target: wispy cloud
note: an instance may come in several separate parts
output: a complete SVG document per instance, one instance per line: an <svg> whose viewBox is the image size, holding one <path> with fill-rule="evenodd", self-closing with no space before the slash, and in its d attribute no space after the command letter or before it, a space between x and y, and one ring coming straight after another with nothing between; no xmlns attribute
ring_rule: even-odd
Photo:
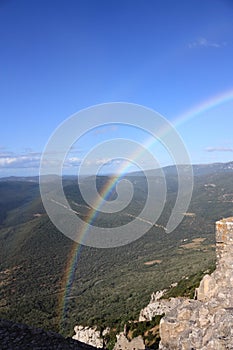
<svg viewBox="0 0 233 350"><path fill-rule="evenodd" d="M188 47L192 49L195 48L209 48L207 47L214 48L220 48L226 46L226 42L218 42L210 41L207 39L203 37L201 37L188 44Z"/></svg>
<svg viewBox="0 0 233 350"><path fill-rule="evenodd" d="M16 154L12 152L1 152L0 155L0 168L10 169L25 168L37 168L39 167L40 159L40 153L33 153L33 152L25 154Z"/></svg>
<svg viewBox="0 0 233 350"><path fill-rule="evenodd" d="M209 147L205 149L205 151L210 152L233 152L233 148L227 147Z"/></svg>
<svg viewBox="0 0 233 350"><path fill-rule="evenodd" d="M40 162L42 154L41 152L26 152L21 154L17 154L13 152L3 151L0 150L0 169L28 169L26 168L35 169L39 169L40 165ZM76 156L72 155L65 159L64 166L66 168L75 167L79 166L82 160L82 159ZM54 162L56 165L60 158L60 156L59 158L60 152L54 152L52 153L53 157L49 157L48 160L48 166L50 165L52 166Z"/></svg>
<svg viewBox="0 0 233 350"><path fill-rule="evenodd" d="M30 168L39 169L42 153L38 152L32 152L21 154L17 154L13 152L0 151L0 169L25 169ZM90 160L84 160L83 165L87 167L94 166L92 165L99 166L110 166L114 164L120 163L120 160L116 160L109 158L104 157L102 158L97 158ZM72 154L66 158L63 165L65 169L66 168L79 167L84 159L74 154ZM49 167L57 166L57 163L61 161L60 156L60 152L54 152L49 155L47 162L45 158L44 160L45 164Z"/></svg>
<svg viewBox="0 0 233 350"><path fill-rule="evenodd" d="M69 157L65 160L64 165L65 168L70 168L80 166L80 165L82 161L82 159L78 157L74 156L70 157Z"/></svg>
<svg viewBox="0 0 233 350"><path fill-rule="evenodd" d="M73 171L73 169L77 170L82 164L85 170L90 171L97 169L95 168L103 169L108 172L120 172L126 169L130 169L135 166L129 161L125 159L106 157L98 157L90 159L84 159L76 154L71 152L71 154L66 157L63 164L63 170ZM27 170L34 171L35 173L39 173L40 164L42 153L38 152L27 152L19 154L2 150L0 150L0 174L6 171L13 173L17 171L25 171L27 174ZM57 151L49 153L47 158L48 159L44 158L44 164L52 174L54 166L56 169L59 162L61 162L61 152ZM62 154L63 157L63 151Z"/></svg>
<svg viewBox="0 0 233 350"><path fill-rule="evenodd" d="M111 167L128 166L130 162L129 161L124 159L106 158L102 157L104 158L100 158L89 160L84 161L84 166L96 166Z"/></svg>
<svg viewBox="0 0 233 350"><path fill-rule="evenodd" d="M98 158L94 159L91 159L85 160L83 165L86 166L91 166L96 165L94 166L99 166L103 165L104 166L108 166L113 160L110 158Z"/></svg>

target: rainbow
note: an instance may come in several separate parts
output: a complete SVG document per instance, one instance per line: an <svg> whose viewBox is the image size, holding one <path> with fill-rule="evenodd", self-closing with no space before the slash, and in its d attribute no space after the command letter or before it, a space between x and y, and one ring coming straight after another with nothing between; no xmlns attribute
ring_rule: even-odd
<svg viewBox="0 0 233 350"><path fill-rule="evenodd" d="M61 310L60 325L61 326L66 317L67 313L67 309L68 301L75 275L78 264L79 257L82 249L82 245L78 243L74 243L70 253L70 256L67 263L63 279L63 291L62 296L60 301L60 305L59 309ZM171 121L174 126L177 127L182 124L187 122L196 117L207 111L217 107L226 103L233 100L233 89L232 89L211 97L194 106L190 109L181 114L176 117ZM121 177L126 173L129 166L126 162L123 162L122 168L120 169L119 176L114 177L109 179L104 188L102 189L101 198L106 199L110 192L114 187ZM97 214L101 206L101 201L97 200L94 207L98 208L97 210L93 209L90 211L87 223L84 224L81 237L84 237L88 231L89 226L93 221ZM138 159L140 155L137 150L131 155L130 159L134 160ZM143 146L148 149L149 149L155 140L151 139ZM163 133L167 131L164 129Z"/></svg>
<svg viewBox="0 0 233 350"><path fill-rule="evenodd" d="M79 257L82 249L82 244L77 243L75 242L72 247L69 258L67 262L62 284L62 288L63 292L60 304L61 304L60 308L61 312L60 323L60 328L62 331L62 325L65 320L67 313L68 300L69 298L74 279ZM119 172L119 176L109 178L101 192L101 199L102 197L105 201L112 190L116 184L123 176L127 169L131 165L125 162ZM88 231L89 225L91 225L101 207L101 200L96 200L95 204L91 210L89 214L87 222L83 226L81 237L84 237ZM129 158L131 159L136 159L136 154L130 155L135 158ZM98 207L98 210L93 209Z"/></svg>
<svg viewBox="0 0 233 350"><path fill-rule="evenodd" d="M217 95L213 96L202 102L185 111L185 112L178 116L173 119L172 122L173 123L175 127L177 127L182 124L185 123L201 114L207 111L217 107L233 100L233 89L226 91Z"/></svg>
<svg viewBox="0 0 233 350"><path fill-rule="evenodd" d="M79 257L82 249L82 244L77 243L75 242L72 247L69 258L67 262L63 280L62 284L64 292L62 295L60 310L61 310L60 324L60 328L62 331L62 324L65 320L67 313L68 300L69 298L74 279ZM110 177L102 190L101 194L101 198L106 200L109 194L116 184L120 179L123 175L129 165L124 165L121 170L119 176L113 177L115 178ZM100 200L96 200L94 207L98 208L98 210L92 209L89 214L88 219L86 223L84 223L81 236L84 237L87 232L89 227L93 222L101 206Z"/></svg>

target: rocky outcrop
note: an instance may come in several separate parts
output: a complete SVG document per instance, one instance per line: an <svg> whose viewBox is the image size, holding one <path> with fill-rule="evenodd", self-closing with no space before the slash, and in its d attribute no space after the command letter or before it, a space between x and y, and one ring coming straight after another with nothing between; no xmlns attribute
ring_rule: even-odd
<svg viewBox="0 0 233 350"><path fill-rule="evenodd" d="M140 311L139 320L140 321L150 321L157 315L162 315L167 313L171 310L173 309L180 304L183 300L183 298L179 298L161 299L161 298L167 290L166 289L161 291L157 291L156 293L152 293L150 302L145 308Z"/></svg>
<svg viewBox="0 0 233 350"><path fill-rule="evenodd" d="M86 345L79 342L70 338L65 338L59 334L52 332L47 332L41 329L30 327L26 325L0 319L0 349L3 350L69 350L97 350L91 346Z"/></svg>
<svg viewBox="0 0 233 350"><path fill-rule="evenodd" d="M117 337L117 341L115 345L113 350L143 350L145 349L145 345L142 337L140 336L136 337L129 341L124 333L125 332L122 332L115 337Z"/></svg>
<svg viewBox="0 0 233 350"><path fill-rule="evenodd" d="M81 325L78 325L74 327L75 334L72 338L79 341L89 345L93 346L97 348L103 348L104 342L103 344L103 339L101 336L100 330L99 332L96 327L92 328L88 327L85 327Z"/></svg>
<svg viewBox="0 0 233 350"><path fill-rule="evenodd" d="M161 319L160 326L160 334L161 340L159 350L220 350L233 349L233 217L216 222L216 249L217 259L216 270L210 275L205 275L196 291L196 300L185 300L172 310L166 313L165 317Z"/></svg>

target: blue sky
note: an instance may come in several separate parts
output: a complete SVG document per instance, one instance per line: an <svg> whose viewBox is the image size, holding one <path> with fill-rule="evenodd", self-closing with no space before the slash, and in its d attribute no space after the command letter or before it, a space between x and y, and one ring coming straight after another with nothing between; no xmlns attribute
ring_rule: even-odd
<svg viewBox="0 0 233 350"><path fill-rule="evenodd" d="M233 96L223 103L195 115L188 115L187 111L210 99L233 90L233 4L231 0L176 0L111 0L33 0L0 0L0 107L1 129L0 152L0 176L37 174L40 156L50 136L60 123L73 114L84 108L101 103L121 101L144 105L157 111L174 124L184 141L189 152L192 163L206 163L233 160L233 140L232 136L233 118ZM67 159L67 173L76 172L79 163L94 144L115 137L129 137L136 140L142 140L145 134L139 135L137 131L119 127L106 132L102 129L84 137L71 151ZM157 152L161 165L168 165L170 161L157 142L151 152ZM111 154L110 149L92 160L101 164L109 160L109 171L112 171ZM186 113L187 118L178 124L177 120ZM87 172L93 171L90 163Z"/></svg>

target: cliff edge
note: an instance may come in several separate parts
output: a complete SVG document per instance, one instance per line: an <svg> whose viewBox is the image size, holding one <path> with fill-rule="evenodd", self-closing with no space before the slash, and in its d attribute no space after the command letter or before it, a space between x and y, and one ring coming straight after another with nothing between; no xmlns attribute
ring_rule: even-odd
<svg viewBox="0 0 233 350"><path fill-rule="evenodd" d="M159 347L160 350L220 350L233 349L233 217L216 222L216 253L217 257L216 270L210 275L205 275L196 291L195 300L186 299L173 309L167 312L165 316L160 322L160 335L161 339Z"/></svg>

